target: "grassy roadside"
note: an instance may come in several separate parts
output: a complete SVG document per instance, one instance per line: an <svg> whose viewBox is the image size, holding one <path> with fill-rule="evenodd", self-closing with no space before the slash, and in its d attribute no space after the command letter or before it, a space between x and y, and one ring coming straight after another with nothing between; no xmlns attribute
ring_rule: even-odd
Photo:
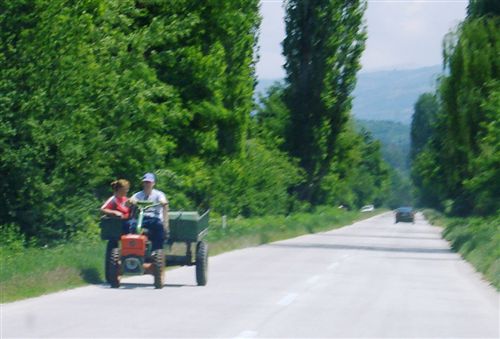
<svg viewBox="0 0 500 339"><path fill-rule="evenodd" d="M103 261L105 249L105 241L95 240L95 233L87 242L83 236L77 241L51 248L13 248L0 247L1 268L0 273L0 303L4 303L89 284L98 284L103 282ZM244 219L229 219L224 229L221 225L221 218L216 217L211 219L208 240L210 248L210 254L214 255L234 249L248 247L297 236L341 227L383 212L385 210L378 210L369 213L351 212L325 207L320 207L313 213L299 213L288 216L269 216Z"/></svg>
<svg viewBox="0 0 500 339"><path fill-rule="evenodd" d="M456 218L451 218L433 210L424 210L424 214L429 221L433 224L444 228L443 236L451 243L453 250L458 252L480 272L500 291L500 216L484 217Z"/></svg>

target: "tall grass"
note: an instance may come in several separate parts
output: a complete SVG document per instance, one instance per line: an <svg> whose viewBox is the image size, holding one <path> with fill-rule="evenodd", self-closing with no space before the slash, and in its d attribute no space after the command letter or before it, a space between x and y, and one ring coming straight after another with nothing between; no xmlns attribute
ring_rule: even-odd
<svg viewBox="0 0 500 339"><path fill-rule="evenodd" d="M22 246L14 235L10 241L0 246L1 267L0 274L0 302L3 303L44 294L87 284L95 284L102 283L104 279L104 262L105 242L97 239L96 229L93 225L88 235L82 234L74 241L53 247L45 248L30 246ZM222 218L215 216L210 219L210 229L207 237L212 255L234 249L257 245L301 235L340 227L351 223L357 220L375 215L381 211L368 213L350 212L328 207L318 207L314 213L299 213L288 216L271 216L243 219L228 219L226 227L222 227Z"/></svg>
<svg viewBox="0 0 500 339"><path fill-rule="evenodd" d="M2 260L0 274L0 302L6 302L35 296L78 286L88 283L102 283L103 271L103 263L105 247L104 242L92 242L78 241L50 248L26 248L21 251L14 251L5 247L0 247L0 256Z"/></svg>
<svg viewBox="0 0 500 339"><path fill-rule="evenodd" d="M458 252L480 272L500 291L500 216L460 218L450 218L431 210L427 210L423 212L431 223L444 227L444 237L450 242L453 249Z"/></svg>

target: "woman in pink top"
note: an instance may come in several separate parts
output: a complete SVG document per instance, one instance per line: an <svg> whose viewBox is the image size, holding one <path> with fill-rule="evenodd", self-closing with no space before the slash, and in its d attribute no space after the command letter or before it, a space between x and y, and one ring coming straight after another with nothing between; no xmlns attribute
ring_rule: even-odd
<svg viewBox="0 0 500 339"><path fill-rule="evenodd" d="M127 203L128 200L127 195L130 187L130 183L124 179L118 179L120 180L113 181L111 185L114 194L101 206L101 211L106 215L112 217L117 217L126 220L130 218L130 208Z"/></svg>
<svg viewBox="0 0 500 339"><path fill-rule="evenodd" d="M131 208L128 202L127 194L129 190L130 186L130 182L124 179L120 179L110 183L114 193L101 207L102 213L109 217L115 218L119 218L123 220L122 231L123 235L124 234L130 233L135 225L135 220L131 216Z"/></svg>

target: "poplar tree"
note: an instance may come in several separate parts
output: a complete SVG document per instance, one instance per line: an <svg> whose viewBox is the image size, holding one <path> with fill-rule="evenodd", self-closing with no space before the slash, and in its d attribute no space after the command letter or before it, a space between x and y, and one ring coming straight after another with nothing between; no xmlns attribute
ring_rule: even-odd
<svg viewBox="0 0 500 339"><path fill-rule="evenodd" d="M356 82L356 74L360 67L360 58L365 46L366 34L362 17L367 3L359 0L349 1L319 0L289 0L286 5L286 37L283 43L284 50L287 87L284 94L284 100L290 112L290 118L285 137L286 147L290 155L299 159L300 165L306 172L306 182L297 189L299 197L314 204L322 180L331 168L335 153L337 139L349 119L352 99L351 95Z"/></svg>

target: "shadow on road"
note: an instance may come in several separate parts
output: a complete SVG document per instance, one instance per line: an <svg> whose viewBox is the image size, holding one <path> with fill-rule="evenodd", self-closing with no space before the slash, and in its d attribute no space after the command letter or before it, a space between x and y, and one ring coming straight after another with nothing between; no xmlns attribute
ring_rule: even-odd
<svg viewBox="0 0 500 339"><path fill-rule="evenodd" d="M95 268L84 268L80 270L80 275L84 281L90 284L99 284L103 283L103 281L97 269Z"/></svg>
<svg viewBox="0 0 500 339"><path fill-rule="evenodd" d="M401 256L395 257L391 257L387 256L389 257L384 257L385 259L394 260L404 260L431 261L459 261L462 260L458 257L448 258L442 258L428 257L422 258L424 257L399 257Z"/></svg>
<svg viewBox="0 0 500 339"><path fill-rule="evenodd" d="M453 253L450 249L442 248L413 248L376 246L358 245L351 245L329 244L307 243L275 243L275 244L264 245L268 247L289 248L317 249L334 250L359 250L370 251L391 252L414 253Z"/></svg>
<svg viewBox="0 0 500 339"><path fill-rule="evenodd" d="M147 288L154 288L153 283L121 283L120 285L120 289L128 289ZM163 287L166 288L173 288L192 287L197 287L197 285L189 284L164 284ZM101 287L105 288L109 288L111 287L107 284L101 284Z"/></svg>
<svg viewBox="0 0 500 339"><path fill-rule="evenodd" d="M328 234L325 233L321 234L316 234L317 236L336 237L346 237L367 238L390 238L399 239L420 240L435 240L433 241L439 240L443 240L439 237L423 237L401 236L387 236L377 235L363 234L359 235L353 234L336 234L330 233Z"/></svg>

